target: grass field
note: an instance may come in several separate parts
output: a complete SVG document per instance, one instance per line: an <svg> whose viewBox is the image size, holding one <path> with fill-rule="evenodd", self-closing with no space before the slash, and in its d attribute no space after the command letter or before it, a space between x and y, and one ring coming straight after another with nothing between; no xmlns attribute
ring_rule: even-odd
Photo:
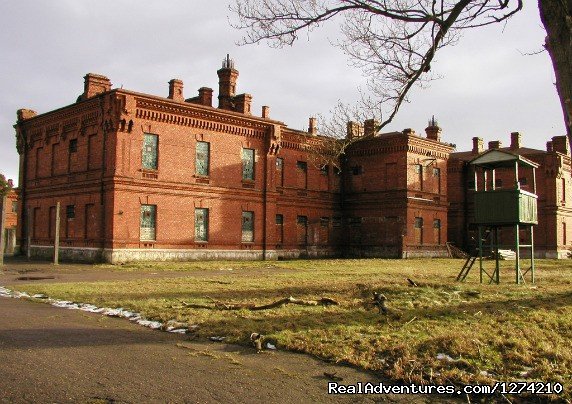
<svg viewBox="0 0 572 404"><path fill-rule="evenodd" d="M478 284L478 269L473 269L465 283L454 282L463 261L450 259L402 260L359 260L332 260L261 262L210 262L135 264L121 266L120 270L157 271L181 271L180 277L92 283L28 284L18 287L22 292L47 294L51 297L109 307L122 307L143 313L147 318L164 321L174 319L194 326L193 337L225 336L228 342L248 344L250 332L261 333L279 348L305 352L330 360L349 363L379 372L396 381L423 383L490 383L494 381L532 380L559 382L565 386L565 394L554 399L571 399L572 339L572 262L537 260L537 284L514 285L514 262L503 262L500 285ZM340 303L336 306L305 306L291 305L260 311L188 307L187 304L211 306L213 302L266 304L290 296L307 300L328 297ZM369 304L374 290L387 296L388 315L380 314ZM414 280L419 286L409 286L407 278ZM117 270L118 267L97 266L101 269Z"/></svg>

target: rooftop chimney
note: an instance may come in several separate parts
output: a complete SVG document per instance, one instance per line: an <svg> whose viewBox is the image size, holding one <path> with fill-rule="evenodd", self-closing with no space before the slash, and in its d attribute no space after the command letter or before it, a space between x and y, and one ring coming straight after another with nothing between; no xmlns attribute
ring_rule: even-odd
<svg viewBox="0 0 572 404"><path fill-rule="evenodd" d="M7 183L9 187L9 188L13 188L14 186L13 181L12 179L8 179L7 182Z"/></svg>
<svg viewBox="0 0 572 404"><path fill-rule="evenodd" d="M488 146L489 150L496 149L500 149L502 146L502 142L498 140L494 141L489 141Z"/></svg>
<svg viewBox="0 0 572 404"><path fill-rule="evenodd" d="M511 142L510 149L519 149L521 146L521 134L518 132L512 132L511 135Z"/></svg>
<svg viewBox="0 0 572 404"><path fill-rule="evenodd" d="M269 118L270 107L268 106L262 106L262 118L266 118L265 119Z"/></svg>
<svg viewBox="0 0 572 404"><path fill-rule="evenodd" d="M367 136L375 136L379 130L380 126L380 122L374 119L369 119L364 121L364 135Z"/></svg>
<svg viewBox="0 0 572 404"><path fill-rule="evenodd" d="M472 141L473 141L472 155L473 154L479 154L483 152L484 150L484 143L482 138L477 137L473 137Z"/></svg>
<svg viewBox="0 0 572 404"><path fill-rule="evenodd" d="M222 68L217 71L219 79L219 103L218 108L232 110L233 108L233 100L232 100L236 93L236 84L239 73L234 67L234 62L227 53L226 59L223 59Z"/></svg>
<svg viewBox="0 0 572 404"><path fill-rule="evenodd" d="M570 155L569 143L567 137L568 136L554 136L556 137L552 137L552 141L553 151L561 153L566 155Z"/></svg>
<svg viewBox="0 0 572 404"><path fill-rule="evenodd" d="M363 126L358 123L353 121L349 121L347 124L347 133L346 138L352 140L350 139L361 137L363 136L364 130Z"/></svg>
<svg viewBox="0 0 572 404"><path fill-rule="evenodd" d="M183 90L183 83L181 80L177 79L171 79L169 82L169 93L168 98L173 100L176 101L182 102L184 101Z"/></svg>
<svg viewBox="0 0 572 404"><path fill-rule="evenodd" d="M441 136L442 130L439 126L437 121L436 121L434 115L431 120L429 120L428 126L425 130L428 139L434 140L440 142L441 140Z"/></svg>
<svg viewBox="0 0 572 404"><path fill-rule="evenodd" d="M407 129L404 129L402 133L407 135L416 136L416 133L414 129L410 128L405 128Z"/></svg>
<svg viewBox="0 0 572 404"><path fill-rule="evenodd" d="M212 107L212 105L213 89L206 87L201 87L198 91L199 95L198 98L199 104L207 106Z"/></svg>
<svg viewBox="0 0 572 404"><path fill-rule="evenodd" d="M234 97L234 110L246 114L251 114L251 108L252 96L249 94L241 94Z"/></svg>
<svg viewBox="0 0 572 404"><path fill-rule="evenodd" d="M19 121L23 121L34 117L37 115L36 111L31 110L27 109L19 109L17 112L17 120Z"/></svg>
<svg viewBox="0 0 572 404"><path fill-rule="evenodd" d="M547 152L553 152L553 145L552 141L548 141L546 144L546 148Z"/></svg>
<svg viewBox="0 0 572 404"><path fill-rule="evenodd" d="M111 83L109 79L105 76L93 73L89 73L84 76L84 92L81 98L86 99L93 97L97 95L111 90Z"/></svg>
<svg viewBox="0 0 572 404"><path fill-rule="evenodd" d="M313 135L317 135L317 118L313 117L311 117L309 118L309 122L308 133L309 133Z"/></svg>

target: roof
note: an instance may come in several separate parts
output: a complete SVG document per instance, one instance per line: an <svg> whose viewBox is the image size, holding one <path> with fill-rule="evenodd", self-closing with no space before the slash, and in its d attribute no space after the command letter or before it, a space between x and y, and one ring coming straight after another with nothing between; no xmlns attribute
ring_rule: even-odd
<svg viewBox="0 0 572 404"><path fill-rule="evenodd" d="M523 166L538 168L538 164L520 155L497 149L493 149L481 154L469 162L469 164L476 166L492 169L503 167L513 167L516 161Z"/></svg>
<svg viewBox="0 0 572 404"><path fill-rule="evenodd" d="M513 149L509 147L503 147L505 148L493 149L490 150L500 150L519 155L547 154L546 150L535 149L526 147L522 147L517 149ZM451 153L450 157L453 159L463 160L468 162L474 159L478 155L473 152L469 150L470 151L464 151Z"/></svg>

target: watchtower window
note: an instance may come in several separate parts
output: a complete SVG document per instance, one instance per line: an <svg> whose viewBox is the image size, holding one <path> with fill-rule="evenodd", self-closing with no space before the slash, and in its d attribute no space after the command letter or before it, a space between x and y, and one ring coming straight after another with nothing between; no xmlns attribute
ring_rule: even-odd
<svg viewBox="0 0 572 404"><path fill-rule="evenodd" d="M254 212L250 211L242 211L242 236L241 238L242 242L254 242Z"/></svg>
<svg viewBox="0 0 572 404"><path fill-rule="evenodd" d="M147 241L155 240L156 236L156 205L141 205L140 232L140 240Z"/></svg>
<svg viewBox="0 0 572 404"><path fill-rule="evenodd" d="M208 241L208 234L209 214L209 210L205 208L195 208L195 241L201 241L205 242Z"/></svg>

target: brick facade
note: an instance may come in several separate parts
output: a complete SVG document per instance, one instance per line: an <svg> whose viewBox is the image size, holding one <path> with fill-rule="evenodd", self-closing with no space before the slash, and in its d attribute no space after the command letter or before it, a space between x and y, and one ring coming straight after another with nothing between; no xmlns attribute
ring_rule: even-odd
<svg viewBox="0 0 572 404"><path fill-rule="evenodd" d="M460 186L466 157L453 151L453 146L441 141L441 130L433 120L422 137L409 129L400 132L377 134L375 121L348 125L348 138L355 138L337 163L324 165L314 152L330 140L319 135L317 119L310 118L308 131L295 130L270 117L270 107L264 106L260 117L252 115L250 94L235 94L239 73L228 55L217 72L219 79L218 107L213 106L213 90L202 86L195 97L185 98L183 81L170 79L166 98L113 88L106 76L86 74L83 92L76 103L41 115L29 110L19 110L16 129L20 166L21 206L18 239L35 256L50 257L54 240L56 204L60 202L60 256L64 259L117 262L133 260L173 260L218 258L245 259L340 256L404 257L445 255L447 238L460 241L467 226L461 192L447 190ZM554 151L543 164L555 164L562 155ZM25 245L29 230L32 245Z"/></svg>

